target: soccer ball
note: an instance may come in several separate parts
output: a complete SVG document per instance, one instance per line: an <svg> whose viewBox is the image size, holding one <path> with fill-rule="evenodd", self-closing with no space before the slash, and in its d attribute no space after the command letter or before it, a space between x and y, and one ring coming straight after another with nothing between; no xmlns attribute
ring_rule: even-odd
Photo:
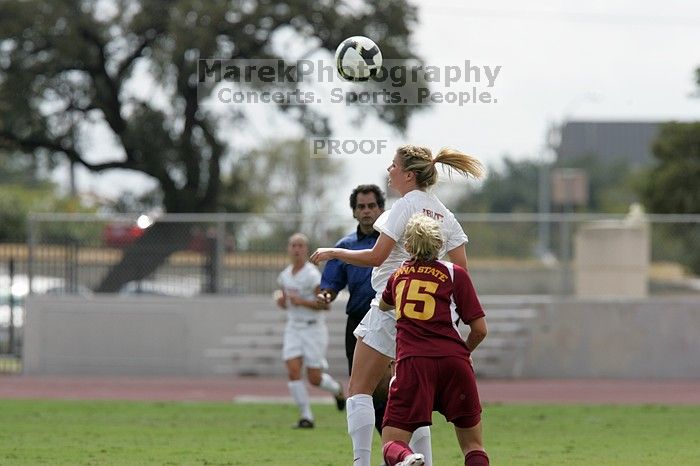
<svg viewBox="0 0 700 466"><path fill-rule="evenodd" d="M335 57L337 70L341 77L350 81L366 81L375 76L382 65L382 55L378 46L369 38L362 36L354 36L344 40L336 49Z"/></svg>

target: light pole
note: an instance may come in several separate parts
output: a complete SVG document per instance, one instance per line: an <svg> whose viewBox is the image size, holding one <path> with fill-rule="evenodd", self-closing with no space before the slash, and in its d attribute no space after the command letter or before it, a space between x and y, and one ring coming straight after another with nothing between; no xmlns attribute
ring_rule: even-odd
<svg viewBox="0 0 700 466"><path fill-rule="evenodd" d="M563 116L558 120L550 120L546 131L545 142L541 148L539 154L538 193L538 240L536 250L536 256L545 262L554 262L554 257L550 249L551 225L549 217L551 210L551 199L550 170L551 166L556 160L556 150L561 143L563 128L573 110L582 102L596 102L601 100L601 96L593 92L586 92L571 99L564 107Z"/></svg>
<svg viewBox="0 0 700 466"><path fill-rule="evenodd" d="M543 261L551 263L553 256L550 249L550 234L551 225L548 217L551 212L551 197L550 174L550 167L555 159L552 156L561 141L561 129L557 124L552 121L547 127L546 141L540 150L539 157L538 186L538 241L536 251L537 256Z"/></svg>

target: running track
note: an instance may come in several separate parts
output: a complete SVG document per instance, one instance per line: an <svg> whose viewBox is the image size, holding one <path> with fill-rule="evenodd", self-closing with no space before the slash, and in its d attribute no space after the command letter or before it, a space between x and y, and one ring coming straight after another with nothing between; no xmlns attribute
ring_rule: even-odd
<svg viewBox="0 0 700 466"><path fill-rule="evenodd" d="M54 376L0 375L0 399L166 400L179 401L229 401L250 402L255 401L290 402L285 378L245 377L136 377ZM490 403L610 404L673 404L700 405L700 380L651 381L647 380L501 380L486 379L478 381L482 402ZM328 395L312 388L311 393L314 401L332 401Z"/></svg>

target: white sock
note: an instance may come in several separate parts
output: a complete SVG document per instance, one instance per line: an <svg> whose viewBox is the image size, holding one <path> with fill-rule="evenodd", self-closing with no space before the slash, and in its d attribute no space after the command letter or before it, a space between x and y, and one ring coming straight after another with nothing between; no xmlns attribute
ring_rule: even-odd
<svg viewBox="0 0 700 466"><path fill-rule="evenodd" d="M321 380L319 387L323 390L331 393L334 395L338 395L341 389L341 385L327 373L322 373Z"/></svg>
<svg viewBox="0 0 700 466"><path fill-rule="evenodd" d="M306 419L313 420L313 415L311 411L308 393L305 383L301 380L297 380L293 381L289 381L287 386L292 397L295 401L299 409L300 417Z"/></svg>
<svg viewBox="0 0 700 466"><path fill-rule="evenodd" d="M348 432L352 440L354 460L353 466L370 466L370 462L373 432L374 428L374 409L371 395L359 394L348 398L346 407L347 415Z"/></svg>
<svg viewBox="0 0 700 466"><path fill-rule="evenodd" d="M429 426L423 426L414 431L410 440L409 445L412 451L423 454L425 458L424 463L425 466L432 466L431 432Z"/></svg>

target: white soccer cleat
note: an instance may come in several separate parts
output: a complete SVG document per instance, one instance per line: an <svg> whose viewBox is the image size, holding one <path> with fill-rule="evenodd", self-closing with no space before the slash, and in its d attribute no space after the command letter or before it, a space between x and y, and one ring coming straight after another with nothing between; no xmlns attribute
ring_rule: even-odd
<svg viewBox="0 0 700 466"><path fill-rule="evenodd" d="M396 464L395 466L423 466L425 460L423 454L417 453L413 453L405 458L404 460Z"/></svg>

